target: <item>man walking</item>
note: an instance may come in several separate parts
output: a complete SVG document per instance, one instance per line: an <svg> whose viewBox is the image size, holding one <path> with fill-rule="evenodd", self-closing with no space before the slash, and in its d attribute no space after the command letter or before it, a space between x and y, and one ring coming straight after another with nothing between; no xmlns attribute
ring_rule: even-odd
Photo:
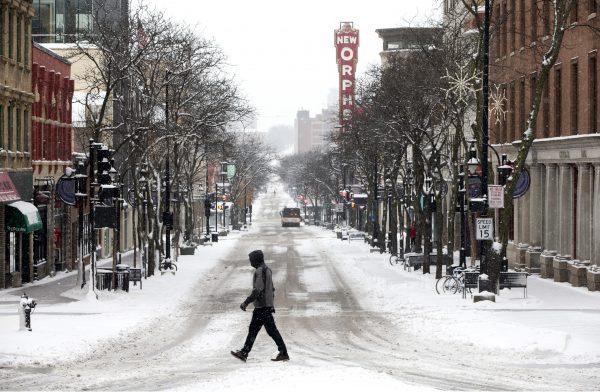
<svg viewBox="0 0 600 392"><path fill-rule="evenodd" d="M264 264L264 256L262 250L255 250L249 254L250 264L256 269L253 278L253 289L251 294L239 307L245 312L248 305L253 301L254 309L252 319L249 328L249 332L243 348L238 351L230 351L233 356L245 362L249 353L251 350L258 333L263 325L269 335L275 342L279 351L278 356L271 361L287 361L289 358L285 344L277 328L272 314L275 312L273 303L274 299L274 290L272 279L272 271Z"/></svg>

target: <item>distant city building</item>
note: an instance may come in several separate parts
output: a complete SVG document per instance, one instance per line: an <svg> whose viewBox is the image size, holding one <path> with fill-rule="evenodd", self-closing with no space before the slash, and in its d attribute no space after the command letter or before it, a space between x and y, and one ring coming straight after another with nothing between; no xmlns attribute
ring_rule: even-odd
<svg viewBox="0 0 600 392"><path fill-rule="evenodd" d="M391 28L377 29L376 32L383 41L383 49L380 53L381 61L384 67L390 56L407 56L413 51L432 46L437 47L442 41L443 33L443 29L439 28L421 27L401 27L397 28Z"/></svg>
<svg viewBox="0 0 600 392"><path fill-rule="evenodd" d="M334 127L337 122L337 113L335 109L323 109L322 112L314 117L310 117L309 111L305 110L301 110L297 112L297 116L295 122L295 128L297 137L296 152L301 153L316 150L323 150L327 146L329 136L334 129Z"/></svg>
<svg viewBox="0 0 600 392"><path fill-rule="evenodd" d="M296 151L298 153L306 152L310 150L312 145L312 137L310 116L309 111L305 110L299 110L297 114L295 121L295 131L297 136Z"/></svg>
<svg viewBox="0 0 600 392"><path fill-rule="evenodd" d="M94 29L93 22L95 16L100 16L119 23L123 17L127 17L129 0L32 0L35 11L35 15L32 21L32 33L34 41L41 43L71 43L78 42Z"/></svg>

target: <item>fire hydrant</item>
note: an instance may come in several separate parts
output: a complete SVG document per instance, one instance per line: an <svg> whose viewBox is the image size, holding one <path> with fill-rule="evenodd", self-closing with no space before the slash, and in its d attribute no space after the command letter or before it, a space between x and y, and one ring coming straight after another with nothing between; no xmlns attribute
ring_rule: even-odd
<svg viewBox="0 0 600 392"><path fill-rule="evenodd" d="M31 324L31 314L36 306L37 304L35 300L27 296L24 292L18 306L20 323L19 324L19 330L25 330L32 331Z"/></svg>

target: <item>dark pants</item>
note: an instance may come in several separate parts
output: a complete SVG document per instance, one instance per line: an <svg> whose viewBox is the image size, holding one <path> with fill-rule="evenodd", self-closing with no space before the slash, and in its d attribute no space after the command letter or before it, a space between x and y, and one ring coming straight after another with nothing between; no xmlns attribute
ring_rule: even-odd
<svg viewBox="0 0 600 392"><path fill-rule="evenodd" d="M258 333L263 325L268 334L275 342L280 353L288 353L284 342L275 324L271 308L258 308L254 309L252 319L249 328L249 332L242 351L247 354L250 352L254 343Z"/></svg>

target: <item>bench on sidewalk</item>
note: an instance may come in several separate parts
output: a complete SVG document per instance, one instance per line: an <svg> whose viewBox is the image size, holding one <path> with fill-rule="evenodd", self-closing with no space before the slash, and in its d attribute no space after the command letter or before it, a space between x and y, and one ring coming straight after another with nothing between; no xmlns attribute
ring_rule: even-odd
<svg viewBox="0 0 600 392"><path fill-rule="evenodd" d="M348 235L348 241L350 242L353 240L363 240L364 238L364 233L356 232L350 232Z"/></svg>
<svg viewBox="0 0 600 392"><path fill-rule="evenodd" d="M419 268L423 265L424 259L424 255L421 253L406 253L404 256L404 269L410 271L411 267L414 270ZM417 268L414 267L419 267Z"/></svg>
<svg viewBox="0 0 600 392"><path fill-rule="evenodd" d="M480 274L480 272L476 271L466 271L464 272L463 281L463 298L466 298L466 294L467 290L476 289L478 288L478 278Z"/></svg>
<svg viewBox="0 0 600 392"><path fill-rule="evenodd" d="M512 271L508 272L501 272L499 280L499 290L506 288L510 289L515 288L523 288L524 292L524 298L528 297L527 296L527 276L530 275L526 272L515 272Z"/></svg>

